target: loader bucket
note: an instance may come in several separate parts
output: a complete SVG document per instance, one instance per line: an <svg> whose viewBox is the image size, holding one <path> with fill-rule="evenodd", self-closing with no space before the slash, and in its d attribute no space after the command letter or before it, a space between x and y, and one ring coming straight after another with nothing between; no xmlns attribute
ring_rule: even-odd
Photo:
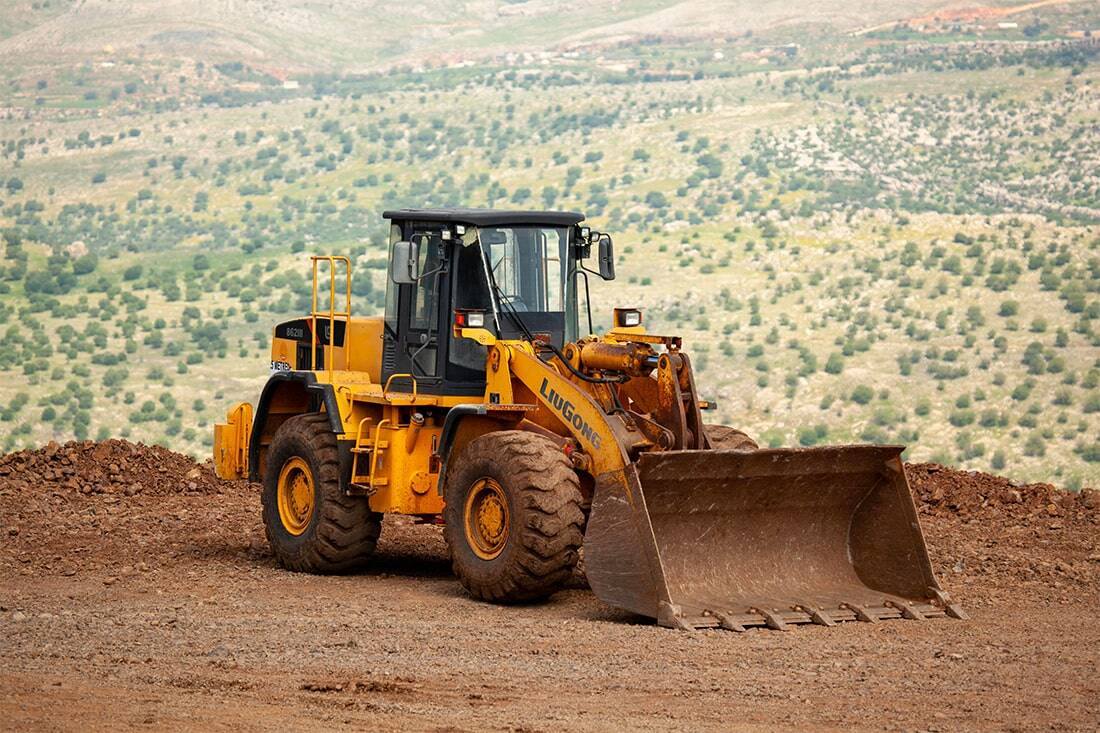
<svg viewBox="0 0 1100 733"><path fill-rule="evenodd" d="M817 448L763 450L748 452L701 450L646 453L618 481L607 475L598 481L585 540L585 567L592 590L605 602L657 619L660 625L681 628L720 627L738 631L758 625L782 630L800 622L827 625L850 620L873 622L890 618L965 617L940 589L932 570L897 446L838 446Z"/></svg>

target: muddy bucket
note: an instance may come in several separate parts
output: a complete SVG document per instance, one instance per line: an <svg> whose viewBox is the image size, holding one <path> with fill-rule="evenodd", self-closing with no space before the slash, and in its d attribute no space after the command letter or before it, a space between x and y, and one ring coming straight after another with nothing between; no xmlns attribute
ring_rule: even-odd
<svg viewBox="0 0 1100 733"><path fill-rule="evenodd" d="M656 619L662 625L683 628L720 627L738 631L755 625L781 629L797 623L833 624L850 620L873 622L892 618L963 617L939 587L929 560L897 446L838 446L817 448L748 451L679 451L645 454L627 472L624 486L606 477L599 480L585 539L586 572L593 591L604 601Z"/></svg>

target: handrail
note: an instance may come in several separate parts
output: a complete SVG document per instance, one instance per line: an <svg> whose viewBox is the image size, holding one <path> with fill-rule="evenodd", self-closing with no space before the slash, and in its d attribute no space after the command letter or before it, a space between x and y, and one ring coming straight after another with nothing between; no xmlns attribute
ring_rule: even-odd
<svg viewBox="0 0 1100 733"><path fill-rule="evenodd" d="M328 339L329 343L325 355L325 368L328 372L328 382L333 383L335 344L335 324L337 317L344 318L347 325L344 342L344 359L345 369L350 363L350 344L351 294L352 269L350 257L338 255L313 255L311 259L313 280L311 310L312 327L311 346L311 361L316 358L317 338L317 319L324 316L329 322ZM319 264L322 260L329 263L329 286L330 294L328 311L318 310L319 274ZM341 311L336 311L336 269L339 262L344 263L345 279L345 308ZM313 364L314 370L318 371L318 365Z"/></svg>
<svg viewBox="0 0 1100 733"><path fill-rule="evenodd" d="M415 376L410 373L394 373L388 378L383 388L383 394L390 392L390 385L393 380L397 378L408 378L412 383L412 397L415 399L418 395L418 385Z"/></svg>
<svg viewBox="0 0 1100 733"><path fill-rule="evenodd" d="M357 428L356 439L354 446L355 450L362 447L361 436L362 436L364 423L374 420L373 416L368 415L360 420Z"/></svg>
<svg viewBox="0 0 1100 733"><path fill-rule="evenodd" d="M377 463L379 452L378 448L383 427L390 428L390 420L386 418L377 423L374 444L371 452L371 456L369 480L369 486L372 492L375 488L375 475L377 468Z"/></svg>
<svg viewBox="0 0 1100 733"><path fill-rule="evenodd" d="M374 417L368 415L360 420L357 429L355 441L352 451L352 459L351 480L354 481L358 474L358 463L359 455L362 451L363 444L362 440L364 424L369 421L373 421Z"/></svg>

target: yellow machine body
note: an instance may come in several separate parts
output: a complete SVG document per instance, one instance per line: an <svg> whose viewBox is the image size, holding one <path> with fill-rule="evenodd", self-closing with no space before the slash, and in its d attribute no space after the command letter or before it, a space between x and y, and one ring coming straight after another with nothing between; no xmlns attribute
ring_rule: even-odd
<svg viewBox="0 0 1100 733"><path fill-rule="evenodd" d="M586 495L585 569L591 587L600 599L671 627L786 628L789 624L963 615L940 588L933 574L897 446L847 446L743 452L715 450L704 429L690 362L677 337L653 335L636 323L570 342L553 356L528 339L499 339L487 329L454 327L454 334L486 348L485 393L479 396L424 393L412 375L394 373L383 383L383 319L350 317L350 271L346 309L337 311L334 284L328 308L315 306L309 317L277 326L272 343L273 376L261 397L255 425L250 405L237 405L214 431L215 466L220 477L263 480L266 448L285 419L311 411L326 414L344 453L347 493L368 496L371 510L438 520L444 510L443 490L449 462L474 438L498 430L526 430L551 438L570 458ZM343 258L327 258L332 271L339 265Z"/></svg>

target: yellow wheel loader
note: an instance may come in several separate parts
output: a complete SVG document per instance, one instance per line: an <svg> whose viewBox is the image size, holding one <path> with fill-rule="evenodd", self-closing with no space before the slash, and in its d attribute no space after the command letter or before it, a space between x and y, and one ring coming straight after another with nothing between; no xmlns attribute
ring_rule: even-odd
<svg viewBox="0 0 1100 733"><path fill-rule="evenodd" d="M400 513L443 524L455 574L472 597L501 604L545 598L569 581L583 545L587 580L598 599L674 628L787 629L791 624L965 616L941 589L932 570L897 446L842 446L799 449L760 449L740 430L705 424L701 412L713 406L700 397L680 337L648 333L637 309L615 309L612 329L596 337L587 295L589 276L614 279L612 238L583 225L583 216L573 212L428 209L390 211L389 273L384 316L364 317L351 314L351 262L343 257L313 257L313 307L308 315L274 326L269 379L255 406L241 402L214 431L214 459L220 477L262 482L263 517L273 554L290 570L320 573L346 573L363 563L374 549L385 513Z"/></svg>

